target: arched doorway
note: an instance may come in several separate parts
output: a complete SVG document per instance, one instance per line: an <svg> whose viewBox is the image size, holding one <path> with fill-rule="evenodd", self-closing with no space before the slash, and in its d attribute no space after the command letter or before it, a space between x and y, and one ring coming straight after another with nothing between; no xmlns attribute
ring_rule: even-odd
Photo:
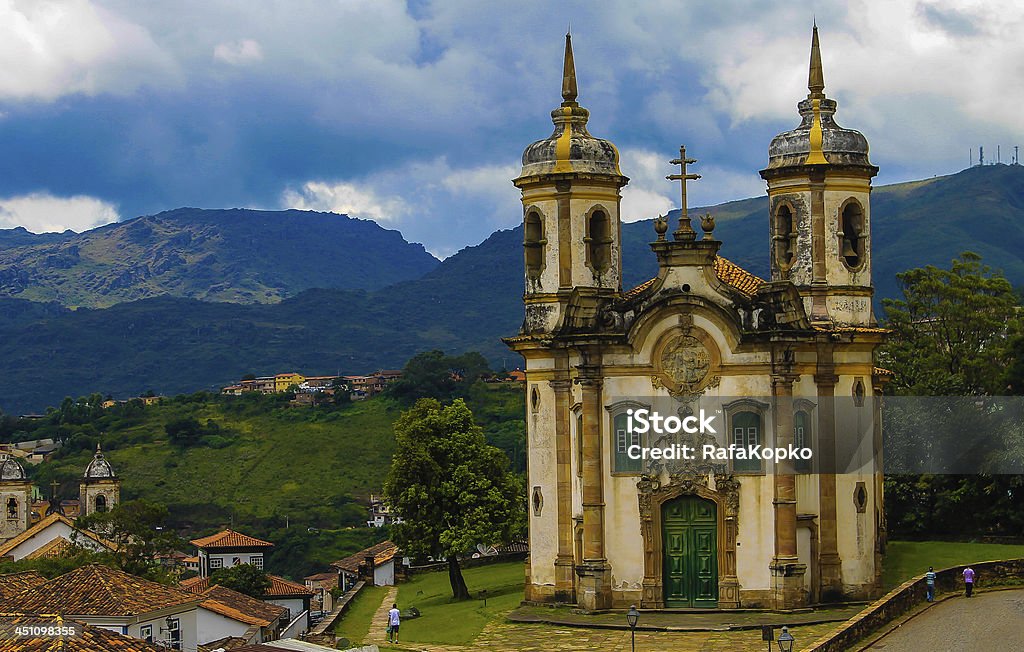
<svg viewBox="0 0 1024 652"><path fill-rule="evenodd" d="M716 608L718 604L718 521L717 508L714 502L695 495L683 495L662 504L662 530L664 606L670 608Z"/></svg>

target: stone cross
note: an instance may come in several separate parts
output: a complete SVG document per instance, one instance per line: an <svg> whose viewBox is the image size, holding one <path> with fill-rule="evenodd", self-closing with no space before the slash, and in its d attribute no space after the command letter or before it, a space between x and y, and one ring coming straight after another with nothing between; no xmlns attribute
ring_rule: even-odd
<svg viewBox="0 0 1024 652"><path fill-rule="evenodd" d="M686 181L700 179L702 175L694 174L687 174L687 164L697 163L696 159L688 159L686 155L685 146L681 144L679 158L669 161L673 165L680 165L682 173L665 176L669 181L681 181L681 206L679 222L679 228L672 234L676 240L692 240L696 239L696 233L692 227L688 214Z"/></svg>

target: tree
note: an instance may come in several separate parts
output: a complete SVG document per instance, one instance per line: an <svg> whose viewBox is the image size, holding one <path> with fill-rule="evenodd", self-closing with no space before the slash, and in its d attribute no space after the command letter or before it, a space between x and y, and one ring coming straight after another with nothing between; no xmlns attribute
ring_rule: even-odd
<svg viewBox="0 0 1024 652"><path fill-rule="evenodd" d="M436 399L421 399L395 422L396 451L385 485L385 496L403 522L393 526L392 539L411 556L446 558L453 596L457 601L470 598L457 557L480 543L491 545L510 541L523 532L525 499L515 478L508 470L508 460L502 451L486 444L482 430L474 422L472 413L461 399L444 408Z"/></svg>
<svg viewBox="0 0 1024 652"><path fill-rule="evenodd" d="M433 398L445 401L458 397L464 397L473 383L483 375L491 372L484 357L475 351L456 356L448 356L438 349L418 354L409 360L404 368L402 377L391 385L387 391L387 395L410 404L421 398Z"/></svg>
<svg viewBox="0 0 1024 652"><path fill-rule="evenodd" d="M880 363L895 373L895 380L890 391L899 394L924 396L1004 394L1007 378L999 371L1006 368L1011 356L1010 337L1019 332L1018 299L1006 278L983 264L977 254L964 251L948 270L930 266L906 271L897 275L904 295L902 299L887 299L882 302L888 319L886 325L892 332L881 352Z"/></svg>
<svg viewBox="0 0 1024 652"><path fill-rule="evenodd" d="M165 506L143 500L120 503L108 512L97 512L78 519L76 525L79 529L94 531L115 545L115 550L108 555L112 565L130 574L152 578L159 578L161 574L155 556L174 551L180 542L175 534L164 527L169 513Z"/></svg>
<svg viewBox="0 0 1024 652"><path fill-rule="evenodd" d="M262 597L271 586L271 580L266 572L250 564L241 564L215 570L210 577L211 585L216 584L242 593L258 599Z"/></svg>

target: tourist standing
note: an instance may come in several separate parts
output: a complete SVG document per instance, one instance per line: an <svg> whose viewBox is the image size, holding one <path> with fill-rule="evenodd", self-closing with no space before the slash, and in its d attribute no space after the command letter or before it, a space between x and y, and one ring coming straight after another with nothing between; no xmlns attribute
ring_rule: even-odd
<svg viewBox="0 0 1024 652"><path fill-rule="evenodd" d="M975 571L969 566L964 569L963 574L965 585L966 597L969 598L972 596L973 588L975 577Z"/></svg>
<svg viewBox="0 0 1024 652"><path fill-rule="evenodd" d="M927 601L932 602L935 596L935 586L936 574L933 570L933 567L930 566L925 576L926 581Z"/></svg>

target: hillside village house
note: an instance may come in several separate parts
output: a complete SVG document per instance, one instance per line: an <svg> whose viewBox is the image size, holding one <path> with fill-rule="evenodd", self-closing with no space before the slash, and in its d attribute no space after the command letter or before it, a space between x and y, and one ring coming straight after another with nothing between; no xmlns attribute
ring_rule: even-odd
<svg viewBox="0 0 1024 652"><path fill-rule="evenodd" d="M530 549L525 590L526 600L577 604L582 608L798 608L828 597L871 598L879 593L885 529L880 461L881 417L875 400L884 374L873 366L873 353L885 338L872 310L871 180L876 174L864 135L835 124L836 101L825 96L817 28L813 29L807 97L798 103L799 126L772 139L765 170L770 211L766 216L771 278L764 281L721 256L712 215L700 218L701 239L691 223L686 202L687 165L695 163L681 147L674 180L682 182L679 226L670 234L667 219L656 220L651 247L660 267L656 277L628 291L622 287L620 191L627 184L615 145L587 133L588 111L579 105L570 36L566 36L561 105L552 110L553 134L526 147L518 179L524 219L525 319L520 333L505 342L526 358ZM814 458L806 463L765 458L642 460L642 450L676 446L729 448L747 451L756 446L809 448ZM629 425L632 413L643 408L681 419L713 414L717 427L691 433L647 433Z"/></svg>
<svg viewBox="0 0 1024 652"><path fill-rule="evenodd" d="M313 596L313 592L302 585L274 575L268 575L271 585L260 599L264 602L282 607L286 610L281 616L281 622L286 624L280 630L278 634L281 639L301 635L311 628L310 609ZM191 593L201 595L208 591L212 585L209 577L198 577L185 580L180 583L180 588Z"/></svg>
<svg viewBox="0 0 1024 652"><path fill-rule="evenodd" d="M304 577L304 583L307 589L313 592L313 598L311 604L311 609L315 611L332 611L334 607L331 591L333 589L339 587L339 572L323 572Z"/></svg>
<svg viewBox="0 0 1024 652"><path fill-rule="evenodd" d="M212 643L227 638L237 639L247 644L257 644L277 639L288 624L289 610L285 607L257 599L217 585L208 588L200 594L202 598L197 615L197 639L201 645L209 647Z"/></svg>
<svg viewBox="0 0 1024 652"><path fill-rule="evenodd" d="M197 646L196 629L197 609L203 598L180 589L159 584L102 565L90 564L34 586L4 600L0 605L0 611L10 614L61 614L65 617L150 642L164 642L168 648L179 650L195 650Z"/></svg>
<svg viewBox="0 0 1024 652"><path fill-rule="evenodd" d="M65 621L66 624L73 624L79 629L75 636L67 638L61 643L60 652L167 652L168 647L125 636L107 629L73 621ZM17 638L13 635L17 627L26 626L50 626L54 623L51 617L30 615L6 616L0 623L0 652L54 652L54 641L52 637Z"/></svg>
<svg viewBox="0 0 1024 652"><path fill-rule="evenodd" d="M264 557L275 544L228 529L209 536L190 541L197 548L199 560L199 575L204 578L208 577L213 571L242 564L250 564L260 569L264 569Z"/></svg>
<svg viewBox="0 0 1024 652"><path fill-rule="evenodd" d="M387 540L342 559L334 562L330 565L337 570L341 589L346 591L357 582L362 580L371 585L378 586L395 586L397 576L401 572L398 546Z"/></svg>

